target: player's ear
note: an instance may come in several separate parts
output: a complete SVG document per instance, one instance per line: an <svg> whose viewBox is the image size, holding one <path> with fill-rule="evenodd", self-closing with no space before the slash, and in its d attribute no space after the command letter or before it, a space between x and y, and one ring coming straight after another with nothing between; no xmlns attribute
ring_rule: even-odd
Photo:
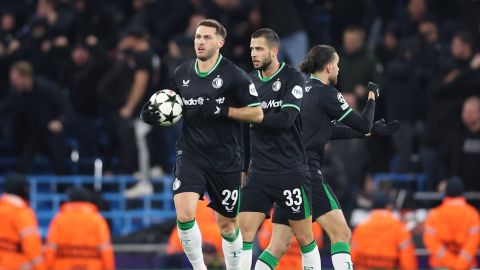
<svg viewBox="0 0 480 270"><path fill-rule="evenodd" d="M326 69L327 73L331 73L332 71L332 64L331 63L327 63L325 66L325 71Z"/></svg>
<svg viewBox="0 0 480 270"><path fill-rule="evenodd" d="M218 43L219 48L222 48L225 42L225 40L224 39L220 39Z"/></svg>
<svg viewBox="0 0 480 270"><path fill-rule="evenodd" d="M279 51L279 48L278 47L274 47L273 46L272 51L274 54L274 56L277 56Z"/></svg>

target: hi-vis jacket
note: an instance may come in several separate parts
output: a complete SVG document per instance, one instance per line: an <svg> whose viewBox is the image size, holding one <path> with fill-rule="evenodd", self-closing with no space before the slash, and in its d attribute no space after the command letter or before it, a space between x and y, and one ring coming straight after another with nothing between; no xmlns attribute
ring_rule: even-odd
<svg viewBox="0 0 480 270"><path fill-rule="evenodd" d="M352 235L351 250L352 259L355 269L370 269L374 268L389 269L417 269L417 260L414 253L414 246L410 234L404 225L390 210L373 210L367 220L355 228Z"/></svg>
<svg viewBox="0 0 480 270"><path fill-rule="evenodd" d="M42 254L42 243L38 228L38 224L35 215L33 211L23 199L15 195L9 194L3 194L0 199L0 270L18 270L22 269L29 270L29 269L40 270L44 269Z"/></svg>
<svg viewBox="0 0 480 270"><path fill-rule="evenodd" d="M423 240L430 254L430 266L433 268L468 269L475 268L476 264L476 253L479 247L480 235L480 226L479 215L476 209L467 203L463 197L448 197L443 200L441 205L431 210L425 222Z"/></svg>
<svg viewBox="0 0 480 270"><path fill-rule="evenodd" d="M60 212L54 218L50 225L47 240L47 245L45 251L46 264L48 269L57 270L71 270L75 269L88 270L108 270L115 269L114 255L111 243L110 232L107 223L98 211L96 206L87 202L70 202L62 205Z"/></svg>

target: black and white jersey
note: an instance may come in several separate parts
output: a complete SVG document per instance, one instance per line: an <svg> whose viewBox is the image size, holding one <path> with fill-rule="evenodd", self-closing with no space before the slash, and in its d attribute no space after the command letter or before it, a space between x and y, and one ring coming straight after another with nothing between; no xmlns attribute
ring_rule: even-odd
<svg viewBox="0 0 480 270"><path fill-rule="evenodd" d="M248 75L229 60L220 55L215 65L210 71L203 73L198 70L196 60L189 61L177 68L174 73L175 85L175 91L181 95L184 103L183 112L184 123L182 133L177 143L177 156L191 157L197 162L221 172L233 172L241 170L243 159L243 148L239 122L228 119L222 119L214 120L205 118L201 108L204 96L210 96L216 99L217 103L235 107L259 106L258 95L254 85Z"/></svg>
<svg viewBox="0 0 480 270"><path fill-rule="evenodd" d="M272 174L296 172L306 170L306 160L305 153L301 137L301 119L299 113L296 119L290 127L286 129L270 128L259 125L250 125L250 162L249 171L259 173ZM265 116L271 113L277 113L288 108L300 111L302 107L302 103L305 81L301 73L283 62L277 72L268 78L262 77L260 70L253 71L250 75L259 95L260 102Z"/></svg>
<svg viewBox="0 0 480 270"><path fill-rule="evenodd" d="M320 169L323 158L324 148L329 139L332 132L335 127L335 123L344 120L353 110L345 100L343 96L335 87L324 84L317 78L312 76L306 83L302 113L303 127L303 133L302 137L307 155L309 169Z"/></svg>

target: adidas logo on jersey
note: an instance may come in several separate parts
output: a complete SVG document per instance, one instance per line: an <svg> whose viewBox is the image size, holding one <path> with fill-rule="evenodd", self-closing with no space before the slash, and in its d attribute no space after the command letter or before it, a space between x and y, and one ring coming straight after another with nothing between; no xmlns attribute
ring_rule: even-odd
<svg viewBox="0 0 480 270"><path fill-rule="evenodd" d="M283 102L281 101L283 100L277 101L273 100L269 100L268 103L265 101L261 102L261 108L263 109L272 108L281 107Z"/></svg>
<svg viewBox="0 0 480 270"><path fill-rule="evenodd" d="M200 97L196 98L192 98L188 99L182 98L183 100L184 105L190 106L203 105L204 98L203 97ZM220 97L216 99L216 102L219 104L223 104L225 101L225 97Z"/></svg>

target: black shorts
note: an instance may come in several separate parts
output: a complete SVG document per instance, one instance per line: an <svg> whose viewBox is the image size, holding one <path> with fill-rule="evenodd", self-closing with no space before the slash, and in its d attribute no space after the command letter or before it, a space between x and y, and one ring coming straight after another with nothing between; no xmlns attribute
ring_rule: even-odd
<svg viewBox="0 0 480 270"><path fill-rule="evenodd" d="M241 171L237 172L219 172L204 166L188 158L177 158L176 165L174 170L173 193L176 194L186 192L194 192L199 194L202 199L206 190L211 201L208 206L225 217L233 218L238 214L240 198L240 191Z"/></svg>
<svg viewBox="0 0 480 270"><path fill-rule="evenodd" d="M340 203L339 203L337 198L332 189L324 179L320 171L318 170L310 170L312 195L312 206L313 210L312 219L314 221L319 217L333 210L337 209L341 209ZM273 223L282 224L288 225L288 214L285 210L280 208L276 206L274 210Z"/></svg>
<svg viewBox="0 0 480 270"><path fill-rule="evenodd" d="M302 172L276 175L252 173L250 172L247 177L247 185L242 189L241 196L241 201L240 212L258 212L265 213L268 218L270 211L274 204L279 207L285 212L287 219L294 220L301 220L311 216L311 211L310 180L308 172Z"/></svg>

